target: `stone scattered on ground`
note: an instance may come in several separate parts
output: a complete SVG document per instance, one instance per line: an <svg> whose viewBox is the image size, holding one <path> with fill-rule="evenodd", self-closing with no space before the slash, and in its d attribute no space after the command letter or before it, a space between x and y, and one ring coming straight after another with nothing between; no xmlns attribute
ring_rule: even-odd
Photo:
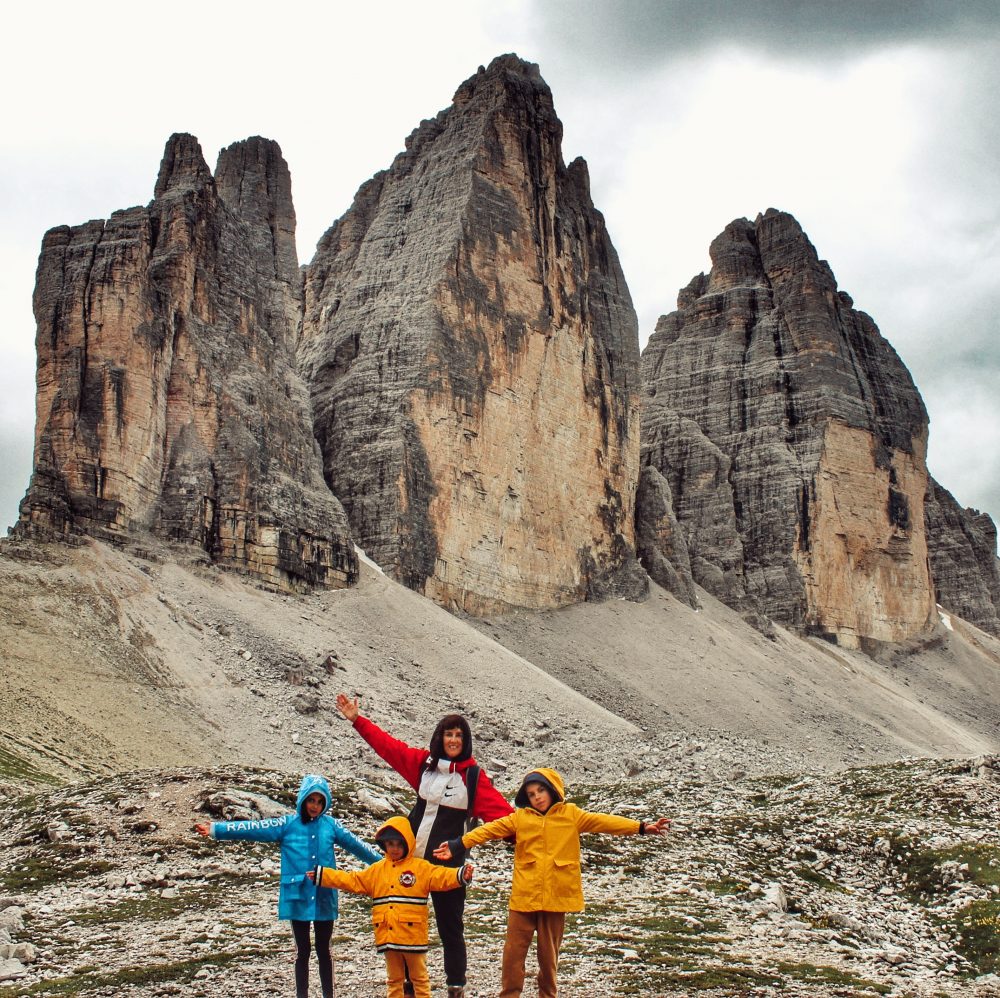
<svg viewBox="0 0 1000 998"><path fill-rule="evenodd" d="M996 756L954 761L914 760L829 774L806 773L710 780L683 766L636 773L634 779L570 784L569 795L586 808L646 817L669 815L674 825L666 838L584 838L585 912L569 919L560 972L565 995L779 995L785 998L881 995L936 998L998 995L1000 908L1000 788ZM241 802L251 817L293 802L300 775L237 767L213 770L179 769L129 774L8 798L0 807L0 995L189 996L288 994L294 957L289 931L276 920L278 853L272 845L216 843L193 833L194 822L209 819L223 797ZM472 956L469 996L496 994L512 856L503 844L479 847L466 922ZM373 949L366 900L344 895L334 943L340 997L383 995L382 962ZM411 794L394 776L336 780L334 810L354 831L370 839L388 803L406 804ZM433 948L429 963L441 994L440 949ZM511 795L516 780L499 777L500 788ZM553 758L573 750L554 739Z"/></svg>

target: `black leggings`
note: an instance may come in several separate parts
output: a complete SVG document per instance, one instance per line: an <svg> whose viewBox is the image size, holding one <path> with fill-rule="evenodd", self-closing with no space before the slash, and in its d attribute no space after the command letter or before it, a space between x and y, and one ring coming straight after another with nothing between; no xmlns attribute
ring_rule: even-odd
<svg viewBox="0 0 1000 998"><path fill-rule="evenodd" d="M330 943L334 922L328 921L314 921L315 946L323 998L333 998L333 966L330 951ZM303 920L292 920L291 925L297 949L295 969L296 998L305 998L308 994L310 950L310 922Z"/></svg>
<svg viewBox="0 0 1000 998"><path fill-rule="evenodd" d="M467 957L463 923L466 894L466 887L463 885L455 890L431 892L437 927L442 942L444 965L447 985L464 987L466 983Z"/></svg>

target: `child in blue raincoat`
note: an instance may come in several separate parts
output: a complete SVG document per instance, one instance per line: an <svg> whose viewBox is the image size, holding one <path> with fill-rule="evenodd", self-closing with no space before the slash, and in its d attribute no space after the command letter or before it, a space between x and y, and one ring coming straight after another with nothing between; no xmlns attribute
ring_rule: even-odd
<svg viewBox="0 0 1000 998"><path fill-rule="evenodd" d="M295 972L297 998L307 998L310 950L310 923L314 924L315 941L323 998L333 998L333 967L329 947L333 924L338 914L338 895L337 890L317 887L306 875L318 866L335 867L334 844L343 847L367 864L381 860L381 854L368 846L349 831L336 819L325 813L332 801L328 781L321 775L305 775L299 788L295 812L281 817L244 821L201 823L194 825L199 834L221 840L281 842L281 861L278 918L290 921L297 949Z"/></svg>

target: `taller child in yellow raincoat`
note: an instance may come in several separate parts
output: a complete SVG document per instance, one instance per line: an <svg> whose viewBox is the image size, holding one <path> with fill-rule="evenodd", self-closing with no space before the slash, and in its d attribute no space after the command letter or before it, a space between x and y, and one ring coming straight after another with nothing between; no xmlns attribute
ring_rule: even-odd
<svg viewBox="0 0 1000 998"><path fill-rule="evenodd" d="M414 854L415 838L408 819L403 816L393 816L376 832L375 843L386 853L384 858L359 872L351 872L320 866L307 875L320 886L368 895L373 899L372 916L376 946L386 959L388 998L402 998L406 970L413 985L415 998L431 998L430 984L426 964L426 952L428 948L428 896L431 891L451 890L471 881L473 869L469 863L459 868L438 866Z"/></svg>
<svg viewBox="0 0 1000 998"><path fill-rule="evenodd" d="M599 832L621 835L644 834L661 835L670 827L667 817L649 823L602 813L588 812L565 800L563 778L553 769L541 768L527 774L516 796L514 813L481 826L438 847L433 854L440 859L460 858L467 849L493 839L516 837L512 886L502 968L501 998L517 998L523 991L526 958L532 939L537 933L538 998L556 998L556 975L566 913L584 910L580 860L580 834Z"/></svg>

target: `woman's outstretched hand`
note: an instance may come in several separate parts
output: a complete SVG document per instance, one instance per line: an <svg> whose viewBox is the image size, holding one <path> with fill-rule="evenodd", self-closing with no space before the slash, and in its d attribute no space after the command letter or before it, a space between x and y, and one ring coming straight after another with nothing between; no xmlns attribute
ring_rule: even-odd
<svg viewBox="0 0 1000 998"><path fill-rule="evenodd" d="M336 698L336 705L338 710L346 720L353 724L357 719L360 714L359 703L358 697L351 701L342 691Z"/></svg>
<svg viewBox="0 0 1000 998"><path fill-rule="evenodd" d="M661 835L666 833L669 829L671 822L669 818L662 817L656 821L645 823L644 830L646 835Z"/></svg>
<svg viewBox="0 0 1000 998"><path fill-rule="evenodd" d="M452 852L447 842L442 842L439 846L434 849L433 854L435 858L447 861L453 858Z"/></svg>

